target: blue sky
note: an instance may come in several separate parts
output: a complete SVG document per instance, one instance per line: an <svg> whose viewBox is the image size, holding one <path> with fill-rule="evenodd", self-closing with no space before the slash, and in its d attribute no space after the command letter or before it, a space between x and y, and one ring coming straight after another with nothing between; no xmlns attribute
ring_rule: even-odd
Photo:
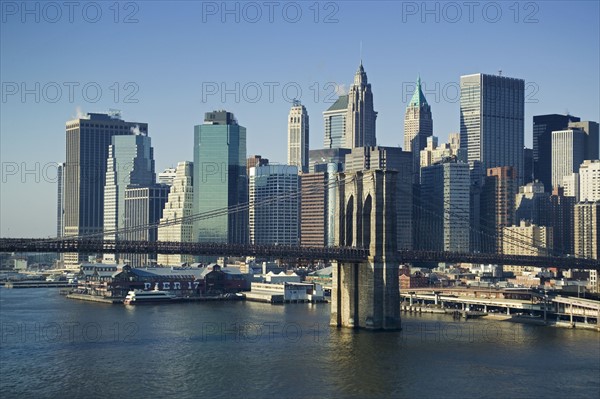
<svg viewBox="0 0 600 399"><path fill-rule="evenodd" d="M531 146L532 115L569 112L586 120L600 121L600 57L599 5L598 1L475 2L471 9L468 2L395 2L391 1L291 2L165 2L160 1L118 2L76 2L71 10L61 2L2 2L0 75L2 83L0 138L2 180L0 194L0 236L49 236L55 233L55 169L50 165L65 159L65 121L82 112L104 112L112 108L121 110L125 120L147 122L155 151L157 172L182 160L192 160L193 126L202 122L204 113L218 108L232 111L248 132L248 154L260 154L279 163L286 161L287 117L292 97L299 97L310 113L310 148L322 148L324 126L321 113L331 105L335 83L342 90L350 85L361 58L373 89L375 108L378 112L377 143L392 146L403 144L403 115L417 76L421 76L434 119L434 134L444 141L449 133L459 131L458 81L461 75L482 72L521 78L526 81L526 146Z"/></svg>

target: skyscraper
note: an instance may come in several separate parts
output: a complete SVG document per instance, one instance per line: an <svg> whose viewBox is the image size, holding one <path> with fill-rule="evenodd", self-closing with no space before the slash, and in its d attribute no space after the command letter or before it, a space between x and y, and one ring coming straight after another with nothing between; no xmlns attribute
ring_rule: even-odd
<svg viewBox="0 0 600 399"><path fill-rule="evenodd" d="M470 219L470 172L468 163L458 162L455 158L422 168L420 199L423 209L423 218L419 221L421 228L423 249L442 251L469 252L470 248L470 231L469 227Z"/></svg>
<svg viewBox="0 0 600 399"><path fill-rule="evenodd" d="M577 128L567 129L568 130L552 131L552 162L551 173L552 177L551 182L553 187L563 186L563 178L579 171L579 167L585 158L585 134L583 130Z"/></svg>
<svg viewBox="0 0 600 399"><path fill-rule="evenodd" d="M297 167L286 165L269 165L250 168L249 185L249 220L250 244L291 245L297 245L299 241L299 206L300 198L299 194L300 186ZM275 198L278 200L266 202Z"/></svg>
<svg viewBox="0 0 600 399"><path fill-rule="evenodd" d="M325 171L315 173L305 173L300 175L301 186L300 217L300 244L304 246L327 246L327 223L328 215L327 211L328 205L328 175Z"/></svg>
<svg viewBox="0 0 600 399"><path fill-rule="evenodd" d="M142 241L157 241L158 233L158 224L163 213L164 206L167 200L170 188L168 185L160 184L154 184L147 186L130 185L125 189L124 196L124 213L125 217L124 224L126 231L122 236L127 240ZM136 254L127 254L121 255L131 267L138 267L147 266L151 260L156 261L156 253L140 253ZM144 225L144 229L139 227Z"/></svg>
<svg viewBox="0 0 600 399"><path fill-rule="evenodd" d="M57 166L57 222L57 237L62 237L64 234L64 171L65 163L58 163Z"/></svg>
<svg viewBox="0 0 600 399"><path fill-rule="evenodd" d="M574 252L575 256L583 258L600 259L600 201L586 201L575 205L574 218Z"/></svg>
<svg viewBox="0 0 600 399"><path fill-rule="evenodd" d="M565 196L562 188L555 187L550 198L550 211L551 225L553 228L553 248L556 255L561 256L569 254L574 254L574 209L576 202L574 197Z"/></svg>
<svg viewBox="0 0 600 399"><path fill-rule="evenodd" d="M239 125L233 113L222 110L205 113L204 124L195 126L194 133L194 177L193 182L194 214L201 214L221 209L235 207L246 203L248 199L246 165L246 128ZM196 242L246 243L248 238L248 214L246 210L241 209L214 217L196 221L194 225L194 236Z"/></svg>
<svg viewBox="0 0 600 399"><path fill-rule="evenodd" d="M461 76L460 85L461 89L460 100L460 141L461 147L466 149L469 162L479 160L485 169L504 166L511 166L515 168L515 172L519 182L523 182L524 166L523 150L524 146L524 80L495 75L480 74Z"/></svg>
<svg viewBox="0 0 600 399"><path fill-rule="evenodd" d="M600 160L585 160L581 165L579 171L579 179L580 201L600 201Z"/></svg>
<svg viewBox="0 0 600 399"><path fill-rule="evenodd" d="M348 105L346 117L346 124L345 143L344 148L351 148L369 146L376 146L376 122L377 112L374 111L373 104L373 96L370 85L367 80L367 75L361 62L355 75L353 84L350 88L348 94Z"/></svg>
<svg viewBox="0 0 600 399"><path fill-rule="evenodd" d="M552 192L552 131L566 130L570 122L578 122L580 118L569 115L549 114L547 115L539 115L533 117L533 158L534 178L538 180L544 184L545 191Z"/></svg>
<svg viewBox="0 0 600 399"><path fill-rule="evenodd" d="M406 107L404 123L404 151L412 152L414 161L413 172L415 175L415 183L418 179L420 166L420 151L426 148L427 144L427 138L433 136L433 124L431 108L427 102L421 88L421 80L419 76L412 98Z"/></svg>
<svg viewBox="0 0 600 399"><path fill-rule="evenodd" d="M308 172L309 160L309 117L305 107L299 102L299 101L295 100L294 101L288 117L288 165L292 165L297 166L298 170L304 172Z"/></svg>
<svg viewBox="0 0 600 399"><path fill-rule="evenodd" d="M487 252L492 253L496 252L501 253L503 246L503 228L514 224L515 201L517 189L517 179L515 169L511 166L491 168L487 169L487 174L481 195L481 224L483 237L482 238L482 252Z"/></svg>
<svg viewBox="0 0 600 399"><path fill-rule="evenodd" d="M193 213L193 162L183 161L185 162L179 162L175 170L175 176L163 212L158 229L158 241L184 242L193 242L193 221L184 218L190 217ZM158 254L157 263L164 265L177 265L185 262L189 263L193 262L193 256L189 255L163 254Z"/></svg>
<svg viewBox="0 0 600 399"><path fill-rule="evenodd" d="M589 121L571 121L568 126L569 129L573 128L577 128L582 130L585 134L584 138L585 140L585 150L584 159L589 160L600 159L600 138L599 125L597 122Z"/></svg>
<svg viewBox="0 0 600 399"><path fill-rule="evenodd" d="M64 171L65 195L64 199L65 213L64 222L65 236L84 235L102 235L104 223L104 188L106 176L108 153L108 148L112 141L113 136L131 135L137 132L147 135L148 127L146 123L130 122L123 121L118 114L109 115L105 114L90 113L85 117L72 120L66 122L66 161ZM77 267L82 261L87 260L87 254L65 253L65 267Z"/></svg>
<svg viewBox="0 0 600 399"><path fill-rule="evenodd" d="M324 149L342 148L345 146L346 124L346 120L348 105L348 95L341 95L333 105L323 112L325 126Z"/></svg>
<svg viewBox="0 0 600 399"><path fill-rule="evenodd" d="M150 137L138 134L125 136L113 136L111 146L109 144L106 177L106 181L104 189L104 239L109 240L117 240L121 238L118 230L125 228L125 190L130 184L142 187L149 186L155 183L155 165ZM105 254L104 259L108 262L116 261L109 254Z"/></svg>

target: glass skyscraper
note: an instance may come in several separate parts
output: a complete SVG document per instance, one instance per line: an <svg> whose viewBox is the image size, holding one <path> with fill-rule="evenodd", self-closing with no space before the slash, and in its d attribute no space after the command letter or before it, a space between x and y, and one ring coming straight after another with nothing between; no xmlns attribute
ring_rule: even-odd
<svg viewBox="0 0 600 399"><path fill-rule="evenodd" d="M325 128L324 149L343 148L345 144L346 122L346 117L348 105L348 95L341 95L335 103L323 113Z"/></svg>
<svg viewBox="0 0 600 399"><path fill-rule="evenodd" d="M205 114L204 124L195 126L194 131L194 177L193 182L194 214L205 214L223 210L213 217L196 220L194 224L194 237L196 242L242 243L246 243L248 239L248 213L247 208L239 209L231 209L241 205L245 205L248 200L248 195L246 165L246 128L239 125L233 114L226 111L213 111ZM228 207L231 212L225 212Z"/></svg>

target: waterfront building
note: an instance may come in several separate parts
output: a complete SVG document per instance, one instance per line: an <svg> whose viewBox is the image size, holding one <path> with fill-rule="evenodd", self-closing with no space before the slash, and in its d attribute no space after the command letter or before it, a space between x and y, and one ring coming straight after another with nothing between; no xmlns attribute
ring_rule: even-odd
<svg viewBox="0 0 600 399"><path fill-rule="evenodd" d="M131 122L125 122L118 113L108 114L88 113L85 117L77 118L66 122L66 160L64 170L64 236L89 236L102 237L104 225L104 194L109 146L112 142L112 136L123 136L136 134L147 135L148 127L147 123ZM88 258L90 254L80 253L65 253L65 267L77 268L80 263Z"/></svg>
<svg viewBox="0 0 600 399"><path fill-rule="evenodd" d="M510 166L514 168L514 174L521 186L524 179L524 160L523 156L524 142L524 101L525 97L524 80L497 75L479 74L461 76L460 83L460 144L462 148L467 150L468 161L480 161L485 169L497 167Z"/></svg>
<svg viewBox="0 0 600 399"><path fill-rule="evenodd" d="M187 161L179 162L175 170L175 176L173 180L158 228L158 241L179 242L194 242L193 229L193 223L189 218L193 213L193 163ZM192 263L194 259L192 255L167 254L158 254L157 261L158 265L178 265L184 263Z"/></svg>
<svg viewBox="0 0 600 399"><path fill-rule="evenodd" d="M323 115L325 127L324 148L329 149L343 148L345 146L346 128L346 120L348 105L348 95L341 95L334 104L330 106L327 110L323 112Z"/></svg>
<svg viewBox="0 0 600 399"><path fill-rule="evenodd" d="M148 241L153 242L158 240L158 225L163 213L164 206L167 201L170 188L168 185L156 184L149 186L140 186L130 185L125 189L124 196L124 224L125 232L120 238L132 241ZM137 267L146 266L150 263L156 263L156 254L126 254L122 255L122 260L126 263L133 267Z"/></svg>
<svg viewBox="0 0 600 399"><path fill-rule="evenodd" d="M348 97L348 105L346 117L345 143L344 148L351 148L369 146L376 146L376 122L377 112L374 111L373 104L373 94L371 90L371 84L368 83L366 73L361 62L355 75L353 85L349 88Z"/></svg>
<svg viewBox="0 0 600 399"><path fill-rule="evenodd" d="M549 114L547 115L538 115L533 117L533 158L534 178L543 183L546 191L551 192L553 188L552 181L552 132L567 129L570 122L579 122L580 118L570 115Z"/></svg>
<svg viewBox="0 0 600 399"><path fill-rule="evenodd" d="M193 182L194 214L202 214L226 208L230 208L245 204L248 198L248 189L246 169L246 128L239 125L233 113L225 111L213 111L205 114L204 124L195 126L194 133L194 177ZM248 239L248 214L246 210L242 209L236 212L229 212L207 219L197 220L194 224L194 240L200 242L212 242L244 244Z"/></svg>
<svg viewBox="0 0 600 399"><path fill-rule="evenodd" d="M293 165L297 167L300 172L308 172L309 160L309 117L306 109L299 101L295 100L294 101L288 117L288 165Z"/></svg>
<svg viewBox="0 0 600 399"><path fill-rule="evenodd" d="M563 178L579 171L579 167L585 158L585 135L584 130L576 128L552 132L552 187L563 186Z"/></svg>
<svg viewBox="0 0 600 399"><path fill-rule="evenodd" d="M150 137L141 134L122 136L113 136L108 149L108 155L105 187L104 188L104 240L118 240L122 238L120 232L125 226L125 190L129 185L142 186L149 186L155 183L155 166ZM114 263L116 254L105 253L103 259L104 263Z"/></svg>
<svg viewBox="0 0 600 399"><path fill-rule="evenodd" d="M300 192L298 170L296 166L286 165L269 165L250 168L249 191L249 227L251 244L268 245L299 245L299 214Z"/></svg>
<svg viewBox="0 0 600 399"><path fill-rule="evenodd" d="M574 255L583 258L600 259L600 201L588 201L575 204L574 219Z"/></svg>

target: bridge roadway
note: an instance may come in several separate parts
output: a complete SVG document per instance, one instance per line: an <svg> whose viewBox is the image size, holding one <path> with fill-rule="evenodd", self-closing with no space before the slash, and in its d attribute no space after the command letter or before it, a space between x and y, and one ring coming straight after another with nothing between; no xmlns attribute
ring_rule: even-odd
<svg viewBox="0 0 600 399"><path fill-rule="evenodd" d="M47 252L116 253L145 253L238 256L250 256L312 260L336 260L342 262L366 262L369 256L369 250L351 247L312 247L281 245L251 245L214 243L128 241L112 241L93 239L62 239L0 238L0 252ZM457 263L498 264L549 267L564 269L576 268L600 270L600 260L569 257L564 258L558 257L493 254L485 253L462 253L435 251L422 251L402 250L397 253L397 262L413 262L424 261Z"/></svg>

